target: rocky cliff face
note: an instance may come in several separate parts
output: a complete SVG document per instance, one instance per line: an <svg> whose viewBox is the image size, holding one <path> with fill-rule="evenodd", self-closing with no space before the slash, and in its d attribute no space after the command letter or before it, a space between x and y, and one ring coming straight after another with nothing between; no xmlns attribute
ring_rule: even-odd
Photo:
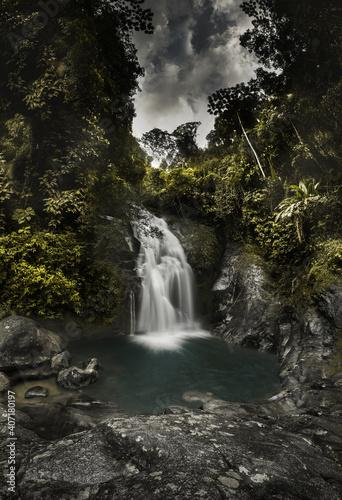
<svg viewBox="0 0 342 500"><path fill-rule="evenodd" d="M336 341L337 333L342 326L342 287L326 291L318 296L312 298L311 304L305 308L297 308L275 294L276 284L272 283L262 261L246 256L238 244L229 244L224 255L220 275L213 287L213 293L216 312L212 332L232 343L277 353L280 365L279 375L283 391L273 399L295 408L310 404L310 387L318 381L328 379L327 367L331 361Z"/></svg>
<svg viewBox="0 0 342 500"><path fill-rule="evenodd" d="M221 265L221 272L212 289L213 299L215 305L214 322L212 333L225 339L230 342L241 345L260 349L264 351L276 351L275 326L276 317L280 304L274 298L268 285L266 273L261 263L256 260L252 261L244 255L239 244L232 243L227 246Z"/></svg>

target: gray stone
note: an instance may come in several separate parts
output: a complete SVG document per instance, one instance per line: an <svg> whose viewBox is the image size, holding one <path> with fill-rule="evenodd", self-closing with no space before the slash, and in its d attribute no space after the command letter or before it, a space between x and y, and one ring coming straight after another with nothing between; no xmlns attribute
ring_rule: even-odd
<svg viewBox="0 0 342 500"><path fill-rule="evenodd" d="M68 368L70 366L71 358L71 354L67 351L63 351L63 352L56 355L52 358L51 362L51 366L53 373L57 373L64 369Z"/></svg>
<svg viewBox="0 0 342 500"><path fill-rule="evenodd" d="M275 323L279 304L275 302L269 288L267 275L264 269L265 265L260 258L253 256L246 256L240 244L228 243L222 263L220 274L212 289L215 310L212 333L225 339L229 342L241 345L260 349L264 351L275 351Z"/></svg>
<svg viewBox="0 0 342 500"><path fill-rule="evenodd" d="M281 395L273 400L282 404L286 412L309 406L316 406L320 400L324 404L324 399L314 391L309 389L316 380L327 378L327 367L332 357L338 329L342 327L342 287L336 287L313 297L311 304L303 310L297 310L294 306L284 305L286 300L279 297L276 302L271 296L272 282L261 259L246 255L241 245L229 242L223 260L220 275L213 287L214 302L216 306L215 321L212 330L213 334L226 339L233 344L252 347L262 350L276 350L280 365L279 377L282 389ZM331 395L327 394L327 398L331 403ZM276 289L275 283L272 288Z"/></svg>
<svg viewBox="0 0 342 500"><path fill-rule="evenodd" d="M300 408L325 404L324 397L332 403L332 395L325 391L325 396L312 388L313 384L327 377L326 369L332 356L334 348L334 340L336 336L334 317L323 316L321 308L311 306L302 312L298 312L292 307L287 306L282 308L281 314L279 315L277 328L278 356L281 363L279 375L282 387L286 391L278 398L288 409L292 406ZM325 294L325 304L329 295Z"/></svg>
<svg viewBox="0 0 342 500"><path fill-rule="evenodd" d="M93 366L99 366L97 360L94 358L90 360L90 361L86 368L82 369L75 366L62 370L58 374L57 380L57 384L62 388L66 390L77 390L86 387L91 384L98 380L98 371Z"/></svg>
<svg viewBox="0 0 342 500"><path fill-rule="evenodd" d="M113 403L106 403L88 398L82 394L69 398L65 403L48 402L50 404L38 405L29 404L21 406L21 413L24 412L25 416L28 416L30 424L27 427L32 430L34 429L37 435L42 438L48 440L57 440L72 434L92 429L98 424L106 420L115 416L122 416L123 412Z"/></svg>
<svg viewBox="0 0 342 500"><path fill-rule="evenodd" d="M11 382L7 375L1 372L0 373L0 393L5 391L9 390L11 386Z"/></svg>
<svg viewBox="0 0 342 500"><path fill-rule="evenodd" d="M248 413L244 415L231 409L229 415L195 411L157 416L128 416L116 414L97 423L93 428L69 435L52 442L42 441L26 447L20 459L20 473L18 477L17 490L21 500L33 500L45 497L59 499L82 498L86 488L89 499L169 499L182 500L200 498L217 500L235 495L240 500L251 500L273 498L308 500L315 498L322 500L340 500L342 493L342 470L338 463L342 446L341 429L339 423L340 416L317 417L307 414L286 416L274 418ZM61 414L71 410L60 405Z"/></svg>
<svg viewBox="0 0 342 500"><path fill-rule="evenodd" d="M10 372L10 376L12 385L18 382L25 380L36 380L41 379L48 378L54 375L52 370L50 361L31 368L27 367L22 367L13 372Z"/></svg>
<svg viewBox="0 0 342 500"><path fill-rule="evenodd" d="M95 358L91 358L87 360L82 362L82 368L90 370L99 370L100 366L100 365L97 359Z"/></svg>
<svg viewBox="0 0 342 500"><path fill-rule="evenodd" d="M218 481L222 483L223 485L229 487L227 488L231 488L235 489L239 487L239 481L231 477L227 476L219 476L218 479Z"/></svg>
<svg viewBox="0 0 342 500"><path fill-rule="evenodd" d="M336 287L336 288L324 291L316 297L317 305L318 309L322 315L332 321L337 328L342 328L342 306L341 308L342 300L342 288Z"/></svg>
<svg viewBox="0 0 342 500"><path fill-rule="evenodd" d="M47 388L39 386L34 386L26 391L25 394L25 398L28 399L39 398L43 397L47 397L49 392Z"/></svg>
<svg viewBox="0 0 342 500"><path fill-rule="evenodd" d="M211 400L215 399L215 397L212 393L208 393L196 390L190 390L192 391L187 391L183 393L182 398L183 401L190 403L198 402L199 403L206 403Z"/></svg>
<svg viewBox="0 0 342 500"><path fill-rule="evenodd" d="M0 370L7 371L23 368L32 368L47 362L50 363L51 358L62 351L62 341L58 336L42 327L34 321L20 316L12 316L4 319L0 321Z"/></svg>

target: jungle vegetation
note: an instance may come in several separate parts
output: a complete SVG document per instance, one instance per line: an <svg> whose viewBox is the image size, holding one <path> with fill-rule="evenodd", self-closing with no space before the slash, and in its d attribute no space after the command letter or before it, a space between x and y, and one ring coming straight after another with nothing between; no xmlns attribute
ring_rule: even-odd
<svg viewBox="0 0 342 500"><path fill-rule="evenodd" d="M207 258L215 254L208 239L217 247L217 238L238 240L264 258L288 297L301 297L340 277L342 269L342 236L341 217L342 199L341 152L342 90L342 11L339 0L296 2L292 0L246 0L241 7L253 20L252 28L241 36L241 44L258 58L260 66L253 79L230 88L219 89L208 98L208 111L216 116L214 130L209 134L207 147L201 150L196 143L198 122L182 123L172 134L155 128L138 140L132 136L133 98L138 88L138 78L143 75L132 39L132 30L142 30L153 36L153 13L139 0L68 0L44 3L33 0L2 0L0 27L2 37L0 91L0 281L1 285L0 312L2 316L15 312L53 317L70 310L91 321L112 321L117 315L125 286L125 270L122 264L127 258L127 248L124 237L130 208L140 202L155 210L181 216L194 221L197 232L192 239L201 242L200 227L204 228ZM151 168L152 157L160 160L160 168ZM209 264L201 262L202 269L210 268Z"/></svg>
<svg viewBox="0 0 342 500"><path fill-rule="evenodd" d="M74 0L39 2L32 0L1 0L0 30L2 34L0 58L1 71L0 86L0 248L1 316L11 311L53 317L69 309L85 317L109 321L117 315L125 277L120 265L126 250L123 228L128 206L135 198L135 191L145 175L146 157L131 132L134 114L133 97L138 87L138 78L143 75L132 39L132 29L153 33L151 10L142 8L140 1ZM116 244L110 253L106 240L110 240L114 231ZM106 217L114 215L117 221L110 225Z"/></svg>
<svg viewBox="0 0 342 500"><path fill-rule="evenodd" d="M177 133L173 132L172 151L165 142L166 152L156 151L162 160L160 169L149 169L145 181L146 201L166 209L174 209L188 217L203 217L211 227L215 227L228 238L240 241L249 249L263 257L286 296L295 301L305 301L312 293L340 279L342 268L342 239L341 214L342 204L341 147L342 99L342 9L337 0L324 3L314 0L299 2L284 0L249 0L242 3L242 8L251 18L253 27L240 37L240 44L256 56L260 65L253 79L229 88L219 89L209 97L208 111L215 116L215 128L207 137L208 145L205 151L195 147L196 134L187 134L190 154L183 154L184 148L175 148ZM156 137L161 131L153 130L143 137L141 142L152 153Z"/></svg>

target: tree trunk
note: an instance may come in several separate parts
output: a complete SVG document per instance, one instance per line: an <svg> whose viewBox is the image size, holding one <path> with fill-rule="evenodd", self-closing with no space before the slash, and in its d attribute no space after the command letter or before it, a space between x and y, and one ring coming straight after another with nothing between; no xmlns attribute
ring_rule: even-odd
<svg viewBox="0 0 342 500"><path fill-rule="evenodd" d="M297 234L299 241L302 244L305 240L305 238L303 233L302 220L301 216L298 214L296 214L295 218L295 222L296 226Z"/></svg>

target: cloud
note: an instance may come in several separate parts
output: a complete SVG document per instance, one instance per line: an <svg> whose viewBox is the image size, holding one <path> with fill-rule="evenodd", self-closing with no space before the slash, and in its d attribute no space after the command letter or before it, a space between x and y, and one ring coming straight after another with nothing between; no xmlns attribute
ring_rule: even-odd
<svg viewBox="0 0 342 500"><path fill-rule="evenodd" d="M134 122L134 134L139 137L143 133L156 127L172 132L180 124L191 121L201 121L202 125L199 130L199 144L205 146L205 137L213 127L213 119L207 112L207 99L210 94L219 89L250 79L256 66L252 58L239 44L239 35L250 26L250 20L239 7L240 0L146 0L145 6L151 8L155 15L154 19L155 33L150 37L139 32L135 37L140 63L145 69L146 76L140 81L141 90L136 97L137 116Z"/></svg>

